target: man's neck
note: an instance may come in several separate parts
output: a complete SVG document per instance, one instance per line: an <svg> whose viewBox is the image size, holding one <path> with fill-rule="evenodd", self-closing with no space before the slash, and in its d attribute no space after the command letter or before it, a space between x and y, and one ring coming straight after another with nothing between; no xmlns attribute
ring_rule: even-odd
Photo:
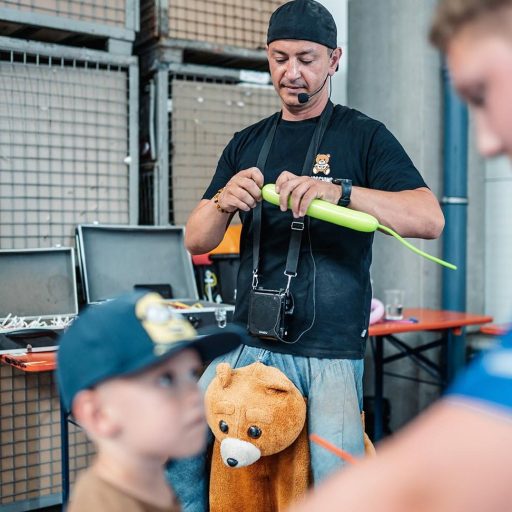
<svg viewBox="0 0 512 512"><path fill-rule="evenodd" d="M288 121L300 121L320 116L322 113L329 99L327 91L317 97L312 97L307 103L300 105L295 105L291 106L282 104L282 119Z"/></svg>

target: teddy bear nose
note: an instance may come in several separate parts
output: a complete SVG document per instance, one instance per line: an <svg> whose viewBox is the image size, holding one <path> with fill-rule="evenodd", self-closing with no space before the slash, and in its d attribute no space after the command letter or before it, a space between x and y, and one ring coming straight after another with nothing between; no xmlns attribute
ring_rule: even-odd
<svg viewBox="0 0 512 512"><path fill-rule="evenodd" d="M230 467L234 467L238 465L238 460L237 460L233 458L229 458L228 457L227 462Z"/></svg>

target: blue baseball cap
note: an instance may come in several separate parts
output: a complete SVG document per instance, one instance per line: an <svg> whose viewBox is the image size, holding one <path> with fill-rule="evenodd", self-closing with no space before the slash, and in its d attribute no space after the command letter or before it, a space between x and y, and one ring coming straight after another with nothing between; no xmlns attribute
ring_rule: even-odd
<svg viewBox="0 0 512 512"><path fill-rule="evenodd" d="M246 332L242 328L229 324L223 329L215 327L196 331L186 319L169 307L158 293L141 291L128 294L104 303L87 307L60 338L57 360L57 379L62 402L67 411L71 411L73 400L77 393L85 389L89 389L107 379L124 376L136 373L158 363L187 348L195 348L205 362L232 350L245 341Z"/></svg>

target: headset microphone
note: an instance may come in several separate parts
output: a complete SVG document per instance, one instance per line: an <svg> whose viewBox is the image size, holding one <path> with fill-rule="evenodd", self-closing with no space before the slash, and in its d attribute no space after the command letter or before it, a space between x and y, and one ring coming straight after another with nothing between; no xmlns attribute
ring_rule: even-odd
<svg viewBox="0 0 512 512"><path fill-rule="evenodd" d="M297 97L300 104L304 104L308 102L310 98L317 94L322 90L325 85L326 82L330 75L328 74L325 79L322 85L318 90L311 94L305 93L299 93Z"/></svg>

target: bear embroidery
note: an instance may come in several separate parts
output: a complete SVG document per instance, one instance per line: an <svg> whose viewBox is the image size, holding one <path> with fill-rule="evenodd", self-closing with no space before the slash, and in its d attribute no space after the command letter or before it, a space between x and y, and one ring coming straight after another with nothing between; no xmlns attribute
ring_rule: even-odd
<svg viewBox="0 0 512 512"><path fill-rule="evenodd" d="M316 158L316 162L313 168L313 173L315 174L322 173L327 176L330 172L330 168L329 164L330 154L317 154Z"/></svg>

